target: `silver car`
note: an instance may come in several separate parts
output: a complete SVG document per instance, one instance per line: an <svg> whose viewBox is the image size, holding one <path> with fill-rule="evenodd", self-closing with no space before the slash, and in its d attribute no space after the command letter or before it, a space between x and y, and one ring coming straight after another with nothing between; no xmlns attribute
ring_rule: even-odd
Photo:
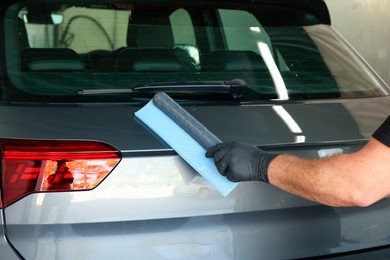
<svg viewBox="0 0 390 260"><path fill-rule="evenodd" d="M266 150L315 158L356 151L363 146L390 111L390 89L332 26L326 4L321 0L168 1L52 0L8 0L0 2L0 60L0 134L1 160L0 259L273 259L310 258L355 259L359 257L387 258L390 254L390 199L384 199L367 208L335 208L318 204L292 195L265 183L255 182L239 183L227 197L222 196L174 151L137 120L134 115L158 92L165 92L223 141L239 140L254 144Z"/></svg>

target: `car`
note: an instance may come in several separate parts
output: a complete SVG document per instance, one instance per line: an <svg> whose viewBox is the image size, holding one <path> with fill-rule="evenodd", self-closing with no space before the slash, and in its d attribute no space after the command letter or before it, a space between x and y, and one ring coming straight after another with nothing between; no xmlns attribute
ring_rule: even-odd
<svg viewBox="0 0 390 260"><path fill-rule="evenodd" d="M390 255L390 198L385 198L369 207L330 207L301 198L261 182L241 182L225 198L168 145L137 120L134 114L141 109L159 92L166 93L222 141L241 141L253 144L267 151L317 158L357 151L365 144L390 111L390 89L347 41L332 27L328 8L323 0L247 0L203 1L173 0L168 1L112 0L5 0L0 3L1 94L0 110L1 183L0 259L285 259L310 258L355 259L359 257L385 257Z"/></svg>

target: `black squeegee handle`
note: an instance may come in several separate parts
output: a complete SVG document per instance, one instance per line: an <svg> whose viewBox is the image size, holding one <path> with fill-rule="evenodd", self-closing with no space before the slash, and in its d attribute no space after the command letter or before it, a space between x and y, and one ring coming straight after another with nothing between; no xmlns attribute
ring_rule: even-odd
<svg viewBox="0 0 390 260"><path fill-rule="evenodd" d="M206 150L222 141L217 137L202 124L171 98L167 94L163 92L159 92L154 95L153 99L153 103L163 112L177 124L193 138Z"/></svg>

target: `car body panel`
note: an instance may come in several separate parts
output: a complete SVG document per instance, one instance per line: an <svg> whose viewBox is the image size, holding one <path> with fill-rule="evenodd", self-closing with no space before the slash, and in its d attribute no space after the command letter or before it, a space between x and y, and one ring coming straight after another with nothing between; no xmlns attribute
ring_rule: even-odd
<svg viewBox="0 0 390 260"><path fill-rule="evenodd" d="M0 253L2 258L4 259L8 259L12 260L15 259L15 260L20 258L10 245L6 237L5 233L4 217L2 209L0 212Z"/></svg>
<svg viewBox="0 0 390 260"><path fill-rule="evenodd" d="M386 117L389 105L389 98L372 98L368 99L341 100L318 102L276 103L272 104L252 103L237 105L218 105L213 107L205 105L193 106L184 106L186 110L212 131L223 141L240 140L259 145L302 143L318 143L334 141L366 140ZM0 105L4 115L0 118L0 122L3 126L0 130L0 136L11 138L51 139L81 139L98 140L109 143L123 151L139 151L169 148L149 132L145 131L144 127L134 120L134 113L143 106L130 104L124 104L50 105L33 105L23 104L10 106L6 104ZM299 133L294 133L278 114L274 107L278 107L288 112L300 129ZM222 117L223 113L228 113L231 117L228 121ZM313 123L311 118L318 118L320 123ZM295 140L298 135L305 136L303 140ZM322 125L320 121L326 121ZM46 114L42 117L42 113Z"/></svg>
<svg viewBox="0 0 390 260"><path fill-rule="evenodd" d="M95 190L76 192L36 193L26 197L4 209L8 227L7 234L15 247L27 258L41 258L49 251L60 255L66 259L74 258L74 248L81 247L92 249L78 256L102 259L116 251L117 257L137 251L142 256L161 258L177 254L178 259L191 256L195 258L222 258L245 257L257 259L260 245L265 258L305 257L360 249L366 246L380 246L388 244L390 231L386 221L390 200L386 199L367 209L339 209L315 204L263 183L241 183L227 198L223 197L201 178L188 164L135 120L133 114L141 106L124 105L68 106L52 106L50 112L37 121L35 117L48 108L40 106L7 106L10 117L2 117L8 128L1 128L2 135L13 133L13 138L37 139L54 137L64 139L87 139L79 133L88 133L88 138L115 144L122 151L123 159L111 174ZM303 133L292 133L272 108L275 105L253 104L213 108L212 113L209 106L188 106L189 111L224 140L233 140L241 136L246 141L263 145L266 149L278 152L288 152L307 157L321 157L339 153L350 153L360 148L368 138L363 132L374 131L364 124L364 111L384 111L367 117L383 120L390 100L377 97L370 102L345 101L322 104L299 103L282 105L300 127ZM221 115L228 110L231 117L241 122L230 127ZM114 230L105 235L115 244L107 248L103 247L104 240L95 241L108 230ZM357 120L348 111L347 106L362 108ZM194 187L202 186L211 192L205 194L196 193L188 195ZM240 245L237 241L251 241L256 239L260 242L253 245ZM22 110L31 115L23 117L23 122L14 115ZM133 142L139 138L147 140L148 150L145 142ZM304 135L304 139L297 139L296 135ZM156 233L151 241L149 233ZM257 236L264 233L268 236L261 238ZM319 118L315 123L308 119ZM281 245L286 251L277 250ZM174 192L180 186L182 192ZM330 144L328 140L339 140ZM72 119L72 124L65 123ZM85 129L95 129L89 132ZM268 138L262 137L261 132ZM263 117L264 121L257 119Z"/></svg>

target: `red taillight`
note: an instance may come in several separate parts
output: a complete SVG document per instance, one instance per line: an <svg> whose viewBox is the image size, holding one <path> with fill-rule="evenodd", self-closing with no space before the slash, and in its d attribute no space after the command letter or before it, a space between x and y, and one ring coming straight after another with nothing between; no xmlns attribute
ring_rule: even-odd
<svg viewBox="0 0 390 260"><path fill-rule="evenodd" d="M90 141L64 141L42 140L26 140L0 139L2 164L1 167L3 206L6 207L27 195L35 192L52 191L64 191L89 190L94 188L110 173L120 160L121 156L119 151L108 145L100 142Z"/></svg>

